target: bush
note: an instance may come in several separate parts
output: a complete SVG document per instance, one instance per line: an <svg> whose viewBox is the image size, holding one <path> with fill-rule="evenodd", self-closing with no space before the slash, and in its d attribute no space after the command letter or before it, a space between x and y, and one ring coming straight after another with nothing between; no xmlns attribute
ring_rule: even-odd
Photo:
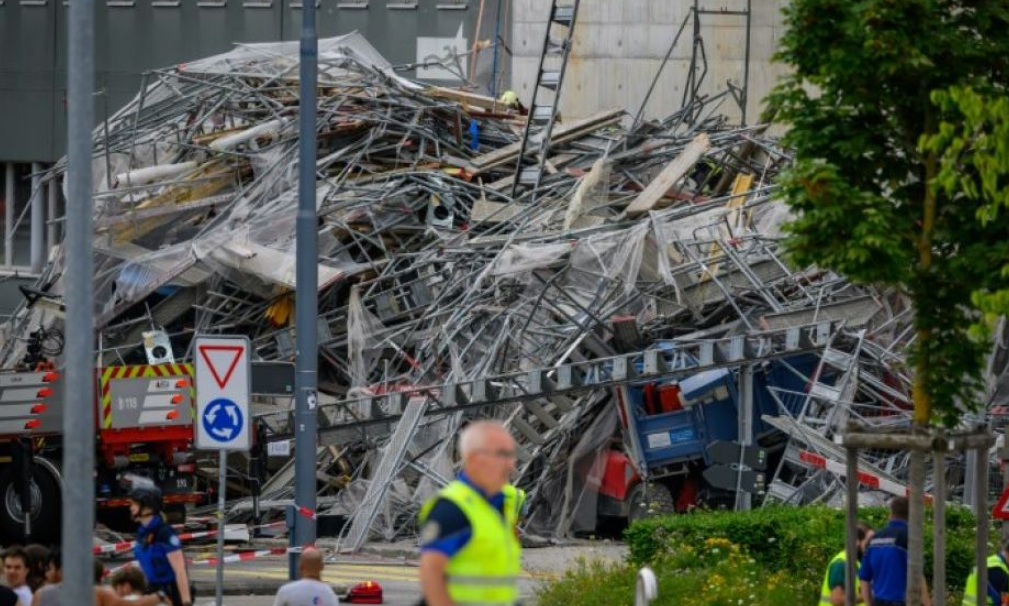
<svg viewBox="0 0 1009 606"><path fill-rule="evenodd" d="M844 511L823 507L771 507L748 512L709 512L687 515L652 518L632 525L625 533L629 548L631 564L638 566L652 563L667 546L679 544L701 544L709 537L723 537L752 553L759 562L771 570L818 576L823 574L825 563L844 547ZM964 507L949 506L946 513L947 551L947 585L957 591L962 590L974 561L975 522L973 514ZM861 519L876 529L885 525L889 513L883 508L865 508L860 511ZM932 568L932 547L929 538L933 535L930 509L926 514L926 572Z"/></svg>
<svg viewBox="0 0 1009 606"><path fill-rule="evenodd" d="M771 572L741 547L723 538L711 538L698 545L679 545L663 553L653 565L659 584L658 606L676 606L687 603L703 606L776 606L800 603L819 588L801 579L790 578L785 572ZM541 589L537 602L539 606L586 605L632 605L636 567L628 563L610 567L596 562L588 564L582 563L578 569L569 572L560 580Z"/></svg>
<svg viewBox="0 0 1009 606"><path fill-rule="evenodd" d="M538 602L542 606L573 604L632 604L636 571L642 565L651 565L659 580L660 604L682 603L686 595L695 606L747 605L816 603L827 562L844 547L844 512L824 507L775 507L746 512L703 512L654 518L635 523L624 533L630 550L626 564L612 565L585 562L558 581L541 589ZM947 507L947 581L949 603L957 603L973 563L975 532L973 515L963 507ZM877 528L886 524L887 511L881 507L861 510L862 520ZM926 516L926 577L932 566L931 511Z"/></svg>

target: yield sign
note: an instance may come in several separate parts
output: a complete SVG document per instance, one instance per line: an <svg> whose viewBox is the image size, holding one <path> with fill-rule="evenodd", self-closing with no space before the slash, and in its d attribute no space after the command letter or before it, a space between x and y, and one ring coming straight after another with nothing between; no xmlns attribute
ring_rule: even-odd
<svg viewBox="0 0 1009 606"><path fill-rule="evenodd" d="M245 336L216 336L212 337L197 337L195 341L194 380L196 391L196 422L194 428L197 448L203 450L248 450L251 445L250 423L244 420L249 418L249 408L251 385L250 342Z"/></svg>
<svg viewBox="0 0 1009 606"><path fill-rule="evenodd" d="M224 390L245 350L242 346L218 345L199 345L198 349L219 388Z"/></svg>
<svg viewBox="0 0 1009 606"><path fill-rule="evenodd" d="M992 514L992 518L1003 520L1009 520L1009 486L1003 492L993 509Z"/></svg>

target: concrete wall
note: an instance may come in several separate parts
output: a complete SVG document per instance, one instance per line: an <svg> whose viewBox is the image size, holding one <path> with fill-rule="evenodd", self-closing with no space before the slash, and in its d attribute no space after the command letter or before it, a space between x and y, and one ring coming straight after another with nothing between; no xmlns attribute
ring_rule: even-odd
<svg viewBox="0 0 1009 606"><path fill-rule="evenodd" d="M633 114L641 103L681 23L689 15L694 0L582 0L571 59L562 96L562 112L569 117L584 116L604 108L623 107ZM781 10L788 0L752 0L748 121L755 122L764 98L785 68L770 62L783 29ZM700 31L708 61L708 72L700 91L709 93L724 90L727 79L739 86L743 83L746 30L742 16L700 14ZM514 0L513 41L513 87L525 104L531 99L550 4L549 0ZM692 50L693 24L691 20L664 70L645 112L646 117L667 116L681 106ZM746 4L745 0L698 0L701 10L743 10ZM734 120L740 120L739 107L733 100L726 100L721 109Z"/></svg>

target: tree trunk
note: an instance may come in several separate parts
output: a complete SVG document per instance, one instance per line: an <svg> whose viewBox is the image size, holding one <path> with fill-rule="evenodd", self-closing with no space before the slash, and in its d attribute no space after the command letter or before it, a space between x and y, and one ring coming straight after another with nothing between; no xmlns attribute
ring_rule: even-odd
<svg viewBox="0 0 1009 606"><path fill-rule="evenodd" d="M906 606L921 606L923 592L928 590L924 583L923 565L924 547L923 542L925 463L926 453L911 450L909 479L908 564ZM932 414L931 395L929 391L929 375L931 371L930 349L932 336L930 328L922 323L921 316L916 316L917 338L912 399L914 404L912 431L924 431L930 423ZM937 203L934 182L937 172L937 160L934 153L929 152L925 159L925 173L922 226L918 242L919 259L918 264L919 277L923 279L928 274L932 260L932 238L934 229ZM927 102L925 131L928 135L934 131L931 107Z"/></svg>

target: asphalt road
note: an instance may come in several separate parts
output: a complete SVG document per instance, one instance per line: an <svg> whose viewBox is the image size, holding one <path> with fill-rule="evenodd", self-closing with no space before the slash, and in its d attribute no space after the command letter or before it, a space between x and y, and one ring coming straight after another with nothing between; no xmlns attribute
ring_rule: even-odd
<svg viewBox="0 0 1009 606"><path fill-rule="evenodd" d="M404 606L415 604L419 598L419 583L417 579L417 568L410 565L369 561L346 561L327 563L322 579L332 584L337 594L341 595L352 586L361 581L375 581L383 587L384 603ZM255 606L272 605L277 588L289 580L286 556L278 556L225 565L224 584L225 592L229 594L224 602L228 604ZM198 592L197 604L213 603L216 569L210 565L191 568L191 573ZM256 596L238 595L243 593L256 593Z"/></svg>
<svg viewBox="0 0 1009 606"><path fill-rule="evenodd" d="M333 546L322 540L318 546L328 555L324 578L340 596L359 581L374 581L382 585L385 605L412 606L419 601L419 588L416 544L412 541L389 544L373 544L358 555L335 554ZM627 554L626 545L605 541L573 541L561 546L526 547L523 552L523 574L520 579L520 591L525 604L534 604L535 591L541 584L586 561L622 561ZM287 581L287 556L269 555L252 560L226 564L224 579L224 604L228 606L272 606L277 589ZM216 575L215 567L205 562L216 554L213 544L186 546L186 557L191 563L189 569L197 589L196 606L211 606L214 602ZM255 546L245 545L240 549L233 545L227 545L227 556L255 549L274 548L283 543L260 541ZM105 559L106 569L111 570L129 561L132 555L127 552L114 559Z"/></svg>
<svg viewBox="0 0 1009 606"><path fill-rule="evenodd" d="M374 581L381 585L385 604L396 606L411 606L420 600L418 570L415 564L396 559L386 560L371 556L330 556L323 574L323 580L330 583L341 598L350 587L362 581ZM267 556L250 561L225 564L223 591L225 595L223 603L228 606L272 606L276 590L288 580L287 556ZM197 591L196 606L209 606L215 603L216 569L213 565L191 565L190 572ZM525 572L520 579L520 590L526 600L533 595L538 584L550 574ZM193 560L205 559L211 553L207 550L187 550L187 557ZM105 566L111 570L129 560L107 561Z"/></svg>

